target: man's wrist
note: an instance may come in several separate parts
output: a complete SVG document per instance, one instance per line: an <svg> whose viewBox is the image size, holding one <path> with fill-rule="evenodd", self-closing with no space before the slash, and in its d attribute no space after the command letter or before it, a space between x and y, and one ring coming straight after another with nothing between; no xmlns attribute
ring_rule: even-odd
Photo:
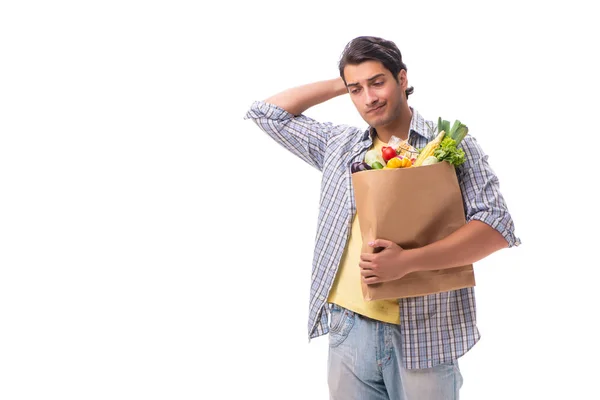
<svg viewBox="0 0 600 400"><path fill-rule="evenodd" d="M347 87L346 86L342 78L338 76L338 78L333 79L334 91L337 97L338 96L348 93Z"/></svg>
<svg viewBox="0 0 600 400"><path fill-rule="evenodd" d="M423 271L427 269L425 264L426 254L427 251L425 247L403 250L404 255L404 259L403 264L406 265L407 273Z"/></svg>

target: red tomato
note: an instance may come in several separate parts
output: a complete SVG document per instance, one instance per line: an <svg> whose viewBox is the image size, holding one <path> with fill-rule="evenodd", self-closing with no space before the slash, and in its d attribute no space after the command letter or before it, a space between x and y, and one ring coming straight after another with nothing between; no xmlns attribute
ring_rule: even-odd
<svg viewBox="0 0 600 400"><path fill-rule="evenodd" d="M395 150L392 147L388 146L384 146L382 149L382 156L383 158L386 162L393 158L397 155Z"/></svg>

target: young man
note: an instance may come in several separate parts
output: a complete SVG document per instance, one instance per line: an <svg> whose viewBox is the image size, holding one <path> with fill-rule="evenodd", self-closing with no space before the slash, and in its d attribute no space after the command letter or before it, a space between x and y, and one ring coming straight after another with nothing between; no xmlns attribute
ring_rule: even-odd
<svg viewBox="0 0 600 400"><path fill-rule="evenodd" d="M406 140L416 148L424 147L434 136L423 117L406 102L414 88L408 86L407 70L399 50L393 42L374 37L358 37L347 44L339 63L340 78L318 82L290 89L253 104L246 116L284 147L323 173L316 243L314 252L308 329L309 339L329 333L328 383L332 399L384 399L433 400L458 399L462 378L456 361L480 339L476 324L474 289L468 288L420 297L366 302L362 297L361 279L368 283L397 279L412 271L442 269L474 263L502 248L519 245L511 217L499 189L498 179L488 164L487 157L472 136L467 135L460 144L466 155L466 162L456 169L463 197L467 224L446 238L421 248L406 250L391 242L379 239L370 245L386 249L376 254L361 253L361 236L355 207L350 168L351 162L362 161L367 150L384 146L393 135ZM302 114L306 109L346 93L369 126L366 130L316 121Z"/></svg>

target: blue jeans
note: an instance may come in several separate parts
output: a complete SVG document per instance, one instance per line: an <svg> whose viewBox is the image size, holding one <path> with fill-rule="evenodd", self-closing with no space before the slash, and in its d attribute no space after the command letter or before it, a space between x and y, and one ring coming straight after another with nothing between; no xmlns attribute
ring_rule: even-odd
<svg viewBox="0 0 600 400"><path fill-rule="evenodd" d="M331 305L328 365L328 382L331 400L458 400L462 380L457 361L425 369L406 369L402 363L402 339L398 325L381 322L363 316L335 305Z"/></svg>

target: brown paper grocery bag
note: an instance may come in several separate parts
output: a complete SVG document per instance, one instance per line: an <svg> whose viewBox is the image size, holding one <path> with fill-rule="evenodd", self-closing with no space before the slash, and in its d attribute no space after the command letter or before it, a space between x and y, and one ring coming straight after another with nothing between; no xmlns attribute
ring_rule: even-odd
<svg viewBox="0 0 600 400"><path fill-rule="evenodd" d="M464 210L461 193L454 166L445 161L436 164L409 168L361 171L352 174L356 205L363 243L362 252L375 252L367 243L377 238L393 241L405 249L410 249L424 246L447 236L465 224ZM364 300L392 299L427 295L446 291L475 286L473 266L467 265L454 268L410 273L398 280L374 284L362 283Z"/></svg>

